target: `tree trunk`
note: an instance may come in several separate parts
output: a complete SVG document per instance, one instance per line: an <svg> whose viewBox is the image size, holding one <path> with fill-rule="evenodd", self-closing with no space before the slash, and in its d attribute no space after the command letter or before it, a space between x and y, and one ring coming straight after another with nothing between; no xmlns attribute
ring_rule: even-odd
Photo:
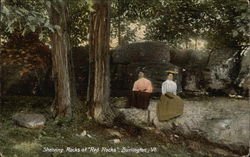
<svg viewBox="0 0 250 157"><path fill-rule="evenodd" d="M55 87L55 96L54 103L56 110L56 116L68 117L72 117L72 105L77 102L77 97L75 88L74 79L72 57L69 38L68 29L68 9L64 1L54 1L49 8L50 22L53 25L57 25L61 28L57 30L51 35L52 47L52 71Z"/></svg>
<svg viewBox="0 0 250 157"><path fill-rule="evenodd" d="M119 16L118 21L118 29L117 27L118 31L118 45L120 46L122 42L121 37L121 26L120 25L121 21Z"/></svg>
<svg viewBox="0 0 250 157"><path fill-rule="evenodd" d="M89 115L93 118L100 123L110 123L112 120L112 114L111 109L109 105L110 85L110 81L109 58L109 50L110 28L110 21L109 10L110 4L109 0L105 0L101 1L95 1L91 7L95 10L91 12L90 19L90 34L89 43L90 47L89 54L89 71L88 94L88 98L87 100L89 108Z"/></svg>

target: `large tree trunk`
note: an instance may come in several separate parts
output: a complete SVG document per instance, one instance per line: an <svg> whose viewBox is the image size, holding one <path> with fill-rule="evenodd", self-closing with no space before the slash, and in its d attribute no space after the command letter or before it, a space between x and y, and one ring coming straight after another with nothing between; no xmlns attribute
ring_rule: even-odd
<svg viewBox="0 0 250 157"><path fill-rule="evenodd" d="M72 117L72 106L76 101L77 97L75 88L74 83L74 79L72 58L69 38L68 29L68 10L67 6L64 1L54 1L49 8L50 20L51 24L60 26L60 29L54 32L51 37L52 43L52 61L53 65L52 70L55 87L55 96L54 103L56 110L56 116L68 117Z"/></svg>
<svg viewBox="0 0 250 157"><path fill-rule="evenodd" d="M109 10L110 4L109 0L103 0L101 1L95 1L91 7L95 10L91 12L90 19L90 36L89 43L90 47L89 56L89 76L88 93L88 97L89 115L93 118L100 123L104 123L109 124L112 120L112 114L111 109L109 105L110 85L110 81L109 58L109 50L110 28L110 21Z"/></svg>

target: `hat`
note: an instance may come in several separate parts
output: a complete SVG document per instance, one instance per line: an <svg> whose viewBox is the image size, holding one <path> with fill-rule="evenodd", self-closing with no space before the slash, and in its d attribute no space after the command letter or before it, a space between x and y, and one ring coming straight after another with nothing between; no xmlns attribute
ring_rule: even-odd
<svg viewBox="0 0 250 157"><path fill-rule="evenodd" d="M173 74L178 74L178 71L176 70L168 70L165 72Z"/></svg>

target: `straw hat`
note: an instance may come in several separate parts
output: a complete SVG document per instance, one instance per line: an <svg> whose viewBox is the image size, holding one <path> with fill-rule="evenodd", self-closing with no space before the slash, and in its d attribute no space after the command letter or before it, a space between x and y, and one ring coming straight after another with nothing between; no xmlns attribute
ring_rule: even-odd
<svg viewBox="0 0 250 157"><path fill-rule="evenodd" d="M165 72L173 74L178 74L178 71L176 70L168 70Z"/></svg>

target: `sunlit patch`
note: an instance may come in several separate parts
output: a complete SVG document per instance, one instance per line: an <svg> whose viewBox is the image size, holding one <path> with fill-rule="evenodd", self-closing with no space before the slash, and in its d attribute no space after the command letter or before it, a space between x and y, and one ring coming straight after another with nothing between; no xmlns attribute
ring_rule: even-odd
<svg viewBox="0 0 250 157"><path fill-rule="evenodd" d="M37 150L41 148L41 144L40 144L36 142L22 142L22 143L14 145L13 148L19 151L26 153L28 153L32 151Z"/></svg>

